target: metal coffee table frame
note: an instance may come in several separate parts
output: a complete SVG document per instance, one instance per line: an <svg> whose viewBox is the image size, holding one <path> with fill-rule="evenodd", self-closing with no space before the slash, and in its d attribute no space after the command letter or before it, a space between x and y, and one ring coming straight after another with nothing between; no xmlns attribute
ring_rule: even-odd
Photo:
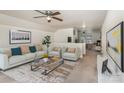
<svg viewBox="0 0 124 93"><path fill-rule="evenodd" d="M47 75L56 69L64 63L64 60L62 59L60 59L57 65L50 70L46 69L48 68L46 66L45 69L43 73L41 74L46 75ZM48 64L47 62L43 64L50 65L53 63Z"/></svg>
<svg viewBox="0 0 124 93"><path fill-rule="evenodd" d="M45 68L44 72L42 72L43 75L47 75L56 69L64 63L64 59L60 59L60 60L54 63L54 62L49 63L51 62L39 62L44 58L36 58L35 58L33 63L32 61L31 67L31 71L36 71L40 69L40 66L44 66ZM46 68L52 64L55 65L53 64L58 63L56 66L49 70ZM35 64L36 64L36 65L35 66Z"/></svg>

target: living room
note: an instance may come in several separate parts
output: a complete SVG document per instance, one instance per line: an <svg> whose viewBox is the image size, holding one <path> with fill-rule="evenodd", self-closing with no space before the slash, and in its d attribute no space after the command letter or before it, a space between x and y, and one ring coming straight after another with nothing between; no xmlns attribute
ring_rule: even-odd
<svg viewBox="0 0 124 93"><path fill-rule="evenodd" d="M110 30L115 26L123 21L124 17L124 11L118 11L112 10L114 11L100 10L59 10L57 11L53 10L49 11L39 10L1 10L0 13L0 53L0 65L1 71L0 73L2 78L1 78L0 82L10 82L37 83L80 83L84 83L117 82L123 82L123 74L118 66L113 62L109 62L108 66L110 70L113 74L109 73L106 71L101 74L103 64L102 64L101 60L105 61L105 59L111 59L107 56L106 47L106 32ZM56 60L60 62L52 67L52 66L48 64L48 60ZM36 67L37 63L43 63L41 66L41 64ZM28 37L22 37L25 33ZM17 50L21 50L20 54ZM50 20L48 14L51 14L50 17ZM44 16L46 18L40 18ZM106 77L108 80L107 82Z"/></svg>

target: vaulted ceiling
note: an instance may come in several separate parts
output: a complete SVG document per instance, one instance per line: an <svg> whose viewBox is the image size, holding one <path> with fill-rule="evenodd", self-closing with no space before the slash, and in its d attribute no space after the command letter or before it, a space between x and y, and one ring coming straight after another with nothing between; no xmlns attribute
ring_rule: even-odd
<svg viewBox="0 0 124 93"><path fill-rule="evenodd" d="M78 27L82 26L83 23L85 23L86 27L90 29L99 29L101 28L104 21L105 16L107 12L108 11L100 10L56 10L58 11L62 14L60 15L55 16L63 19L63 22L58 21L56 20L52 20L51 24L50 22L49 24L45 18L41 18L35 19L32 17L43 15L41 14L40 14L37 12L33 10L1 10L0 13L3 14L11 16L22 19L29 21L31 21L37 23L41 25L45 25L49 27L51 27L55 29L67 28L74 27ZM44 10L39 10L42 11ZM55 9L54 11L56 11Z"/></svg>

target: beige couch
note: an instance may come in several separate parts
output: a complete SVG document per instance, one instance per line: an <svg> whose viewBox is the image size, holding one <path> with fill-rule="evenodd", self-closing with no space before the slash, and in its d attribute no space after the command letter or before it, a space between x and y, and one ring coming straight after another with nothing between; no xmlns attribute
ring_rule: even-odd
<svg viewBox="0 0 124 93"><path fill-rule="evenodd" d="M4 52L7 50L10 50L10 48L0 48L0 69L4 70L17 66L28 62L33 61L36 55L38 56L36 57L41 57L42 55L46 53L46 51L45 50L41 51L37 51L34 53L29 52L29 53L21 55L11 56L10 56Z"/></svg>

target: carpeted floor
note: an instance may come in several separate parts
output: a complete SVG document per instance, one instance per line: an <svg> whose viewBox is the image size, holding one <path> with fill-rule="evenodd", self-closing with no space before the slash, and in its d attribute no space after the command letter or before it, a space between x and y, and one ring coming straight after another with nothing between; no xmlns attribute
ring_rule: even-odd
<svg viewBox="0 0 124 93"><path fill-rule="evenodd" d="M68 77L70 73L71 74L72 71L73 73L73 70L79 62L80 61L74 62L65 60L64 63L65 64L63 64L53 71L47 75L43 75L42 72L43 74L45 67L44 69L44 64L43 66L39 66L41 67L36 71L31 71L31 63L26 64L12 69L8 70L4 72L1 72L8 76L21 83L60 83L64 82ZM50 68L52 68L51 66Z"/></svg>

